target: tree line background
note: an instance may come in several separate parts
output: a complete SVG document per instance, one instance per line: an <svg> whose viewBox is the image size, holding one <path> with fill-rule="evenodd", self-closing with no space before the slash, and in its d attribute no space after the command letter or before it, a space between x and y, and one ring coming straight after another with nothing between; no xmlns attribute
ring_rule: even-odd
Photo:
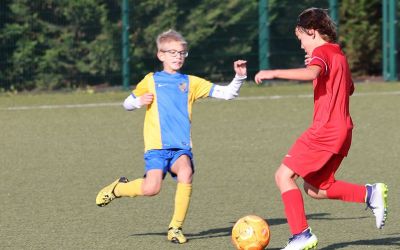
<svg viewBox="0 0 400 250"><path fill-rule="evenodd" d="M83 88L89 86L112 86L121 85L122 80L121 35L122 29L121 0L2 0L0 7L0 91L19 90L52 90L70 88ZM248 61L250 79L258 69L258 0L130 0L130 55L131 85L136 84L147 72L161 69L157 60L155 38L160 32L173 28L181 32L189 43L189 56L183 69L185 73L198 75L216 82L229 81L233 75L232 63L240 58ZM344 48L354 75L380 75L382 70L381 61L381 0L340 0L338 5L339 23L339 42ZM269 0L269 9L271 37L270 42L271 53L270 60L271 67L285 67L302 66L304 55L294 34L294 28L298 14L304 9L310 7L329 8L329 0Z"/></svg>

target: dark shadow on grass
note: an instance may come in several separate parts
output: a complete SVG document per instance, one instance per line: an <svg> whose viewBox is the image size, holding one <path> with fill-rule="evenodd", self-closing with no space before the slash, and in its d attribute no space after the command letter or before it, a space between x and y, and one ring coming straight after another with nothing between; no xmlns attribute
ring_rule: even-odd
<svg viewBox="0 0 400 250"><path fill-rule="evenodd" d="M316 214L311 214L307 215L307 219L310 220L328 220L332 221L337 220L357 220L366 218L370 218L369 216L365 216L351 217L340 217L332 218L329 213L314 213Z"/></svg>
<svg viewBox="0 0 400 250"><path fill-rule="evenodd" d="M188 234L186 235L192 239L212 238L223 237L230 237L231 235L232 228L235 222L236 221L232 221L230 222L231 226L223 228L213 229L202 231L196 234ZM286 223L286 219L284 218L274 218L272 219L266 219L264 220L268 221L269 226L281 225Z"/></svg>
<svg viewBox="0 0 400 250"><path fill-rule="evenodd" d="M210 238L223 237L230 237L231 235L232 228L236 221L232 221L230 222L231 226L223 228L213 229L202 231L196 234L188 234L186 235L192 239ZM287 222L285 218L273 218L271 219L265 219L271 227L277 225L285 224Z"/></svg>
<svg viewBox="0 0 400 250"><path fill-rule="evenodd" d="M400 237L388 237L390 238L373 239L365 240L361 240L345 242L337 243L321 248L318 249L323 250L330 250L339 249L347 247L357 247L357 249L361 249L363 245L365 249L366 248L373 246L387 246L391 249L399 249L400 247Z"/></svg>
<svg viewBox="0 0 400 250"><path fill-rule="evenodd" d="M185 234L190 240L196 239L209 238L226 237L231 235L231 231L235 221L231 221L229 227L217 228L206 230L196 233L185 233ZM285 218L268 218L270 219L265 219L268 223L270 226L274 226L284 224L287 222ZM160 232L154 233L145 233L133 234L129 236L149 236L153 235L158 236L165 236L167 232ZM328 214L316 214L310 216L314 216L319 217L324 216Z"/></svg>
<svg viewBox="0 0 400 250"><path fill-rule="evenodd" d="M389 250L390 249L400 249L400 236L398 237L391 237L378 239L360 240L344 242L336 243L330 245L322 248L318 247L319 250L335 250L343 248L368 249L380 246L387 246ZM282 248L280 248L268 248L268 250L278 250Z"/></svg>
<svg viewBox="0 0 400 250"><path fill-rule="evenodd" d="M231 226L227 227L220 228L216 228L202 231L197 233L185 233L186 236L191 240L206 238L230 237L232 228L235 222L236 221L232 221L230 222ZM272 226L284 224L286 223L286 219L284 218L278 218L274 219L265 219L271 227ZM142 233L129 235L132 236L152 236L150 235L165 236L167 232L163 232L159 233Z"/></svg>
<svg viewBox="0 0 400 250"><path fill-rule="evenodd" d="M185 237L186 235L189 240L191 240L206 238L210 238L225 237L230 236L232 228L233 227L224 227L226 228L221 228L211 229L199 232L200 233L185 233ZM165 237L167 233L165 230L164 232L148 233L131 234L130 236L161 236Z"/></svg>
<svg viewBox="0 0 400 250"><path fill-rule="evenodd" d="M230 221L231 226L227 227L210 229L206 230L196 233L185 233L189 240L193 240L207 238L230 237L232 228L235 222L236 221ZM306 215L309 220L350 220L354 219L367 218L365 217L359 217L337 218L331 218L329 213L317 213L313 214ZM286 218L265 218L265 219L271 227L279 225L286 224L287 222ZM165 232L158 232L133 234L129 236L163 236L163 238L166 234L166 230ZM329 248L332 249L334 248Z"/></svg>

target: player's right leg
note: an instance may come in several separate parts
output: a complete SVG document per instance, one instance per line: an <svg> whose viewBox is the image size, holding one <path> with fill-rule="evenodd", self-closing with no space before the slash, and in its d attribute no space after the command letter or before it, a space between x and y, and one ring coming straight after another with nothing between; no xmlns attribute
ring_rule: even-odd
<svg viewBox="0 0 400 250"><path fill-rule="evenodd" d="M117 198L119 198L119 196L114 193L115 189L118 184L123 183L127 183L128 181L129 180L125 177L122 177L116 180L112 183L100 190L96 197L96 204L101 207L102 207L108 204L113 200Z"/></svg>
<svg viewBox="0 0 400 250"><path fill-rule="evenodd" d="M164 175L163 170L161 169L151 169L146 172L146 176L144 179L142 186L142 192L144 196L152 196L156 195L160 192Z"/></svg>
<svg viewBox="0 0 400 250"><path fill-rule="evenodd" d="M129 182L127 178L123 177L118 179L109 185L100 190L96 198L96 204L101 207L108 205L111 201L117 198L124 197L149 196L157 195L160 191L163 177L163 170L154 169L146 172L146 178L140 178Z"/></svg>
<svg viewBox="0 0 400 250"><path fill-rule="evenodd" d="M296 181L297 175L288 167L284 164L281 164L275 174L275 180L277 185L281 192L281 195L284 206L286 216L292 236L289 240L284 250L294 250L313 249L317 246L318 241L317 237L312 233L308 225L307 220L305 215L304 204L301 192L297 186Z"/></svg>

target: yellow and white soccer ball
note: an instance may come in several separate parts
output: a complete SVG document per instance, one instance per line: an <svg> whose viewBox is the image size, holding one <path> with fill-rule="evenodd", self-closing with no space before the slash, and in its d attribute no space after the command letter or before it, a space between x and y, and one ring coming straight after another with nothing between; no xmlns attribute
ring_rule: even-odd
<svg viewBox="0 0 400 250"><path fill-rule="evenodd" d="M232 241L237 250L260 250L264 249L269 244L270 238L270 231L269 226L265 220L258 216L254 215L248 215L241 218L237 221L233 227L232 232Z"/></svg>

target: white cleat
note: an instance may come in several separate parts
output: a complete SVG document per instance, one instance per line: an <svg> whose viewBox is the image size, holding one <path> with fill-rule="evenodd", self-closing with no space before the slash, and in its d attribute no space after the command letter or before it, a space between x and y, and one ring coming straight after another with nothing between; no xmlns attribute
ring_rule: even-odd
<svg viewBox="0 0 400 250"><path fill-rule="evenodd" d="M318 240L316 236L316 235L311 232L311 228L307 228L307 229L303 231L304 232L292 236L287 243L286 247L281 250L310 250L315 249L317 248Z"/></svg>
<svg viewBox="0 0 400 250"><path fill-rule="evenodd" d="M376 220L376 226L378 229L382 229L385 224L385 222L387 218L388 209L387 205L388 189L387 185L383 183L377 183L372 185L368 184L366 185L367 191L367 196L366 200L367 208L370 208L375 216Z"/></svg>

